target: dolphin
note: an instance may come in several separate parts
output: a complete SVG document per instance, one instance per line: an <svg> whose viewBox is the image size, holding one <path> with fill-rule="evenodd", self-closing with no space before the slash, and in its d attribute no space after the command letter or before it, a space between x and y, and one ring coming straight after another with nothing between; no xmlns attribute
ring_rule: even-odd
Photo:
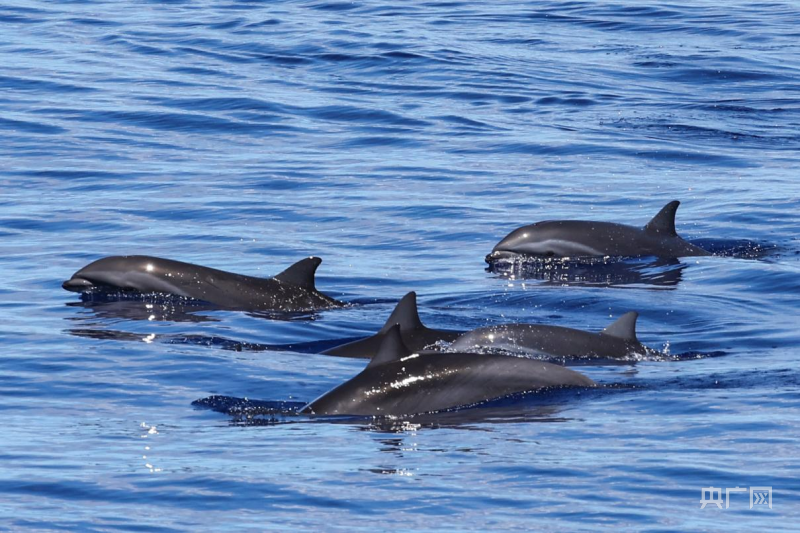
<svg viewBox="0 0 800 533"><path fill-rule="evenodd" d="M565 387L597 387L593 380L573 370L554 364L528 358L496 354L433 352L413 353L403 342L400 325L394 325L386 333L378 352L362 372L303 407L299 413L319 415L397 416L425 413L469 406L515 394Z"/></svg>
<svg viewBox="0 0 800 533"><path fill-rule="evenodd" d="M675 228L675 215L680 202L672 201L662 208L656 216L642 228L627 225L605 222L571 220L545 221L518 228L501 240L486 257L486 262L512 259L519 254L540 257L559 257L650 256L672 258L690 256L707 256L711 253L684 240L677 235Z"/></svg>
<svg viewBox="0 0 800 533"><path fill-rule="evenodd" d="M89 292L115 290L165 293L204 301L225 308L240 310L268 310L286 312L294 312L343 307L344 303L336 300L316 290L314 274L322 259L311 257L301 260L273 278L261 278L242 275L174 260L145 256L112 256L97 260L78 271L62 285L64 289L75 292Z"/></svg>
<svg viewBox="0 0 800 533"><path fill-rule="evenodd" d="M599 333L595 333L569 328L557 326L526 324L509 324L479 328L465 333L454 341L448 349L456 351L475 351L498 350L529 355L542 355L556 357L572 357L617 359L624 358L632 354L647 354L653 351L640 343L636 336L635 327L638 316L638 312L628 312Z"/></svg>
<svg viewBox="0 0 800 533"><path fill-rule="evenodd" d="M435 344L439 341L453 342L462 332L457 331L432 329L423 325L419 317L416 298L416 293L412 291L405 295L396 306L384 325L375 335L334 347L320 353L324 354L344 357L365 358L371 358L377 353L386 334L395 324L399 324L403 342L413 351L418 351Z"/></svg>

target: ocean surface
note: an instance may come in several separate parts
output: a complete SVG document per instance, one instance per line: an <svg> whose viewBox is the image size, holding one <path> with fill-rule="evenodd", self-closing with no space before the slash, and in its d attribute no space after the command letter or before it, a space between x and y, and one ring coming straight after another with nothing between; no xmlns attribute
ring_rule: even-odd
<svg viewBox="0 0 800 533"><path fill-rule="evenodd" d="M661 2L93 1L45 2L7 0L0 13L0 531L432 531L437 530L796 531L800 508L800 5L790 2ZM402 295L417 290L422 320L430 327L462 330L507 322L534 322L598 331L629 310L639 311L638 338L663 356L622 365L584 365L579 370L606 386L595 392L551 394L487 408L391 420L321 420L288 415L244 420L191 404L214 394L288 403L309 401L361 371L365 361L316 355L318 350L377 331ZM263 316L156 299L83 300L60 284L89 261L117 254L150 254L265 277L310 254L323 258L316 286L353 306L297 316ZM669 262L646 258L589 265L487 269L484 257L496 242L518 226L546 219L589 219L643 225L667 202L678 199L678 233L719 253ZM732 488L728 505L701 505L702 488ZM772 507L750 504L750 487L772 487Z"/></svg>

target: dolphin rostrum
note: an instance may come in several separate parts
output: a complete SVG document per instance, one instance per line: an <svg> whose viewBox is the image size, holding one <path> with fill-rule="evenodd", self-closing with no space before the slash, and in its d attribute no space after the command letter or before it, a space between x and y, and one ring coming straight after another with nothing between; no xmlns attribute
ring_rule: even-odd
<svg viewBox="0 0 800 533"><path fill-rule="evenodd" d="M164 293L201 300L227 309L294 312L341 307L346 305L316 290L314 274L322 259L311 257L301 260L273 278L261 278L242 275L174 260L145 256L112 256L97 260L78 271L62 285L64 289L75 292L87 292L115 290Z"/></svg>
<svg viewBox="0 0 800 533"><path fill-rule="evenodd" d="M439 341L451 342L457 338L462 332L450 330L440 330L429 328L422 324L417 307L416 293L412 291L406 294L397 305L382 328L375 335L327 349L321 353L327 355L358 358L371 358L377 353L386 334L395 324L399 324L402 338L406 346L413 351L420 351L435 344Z"/></svg>
<svg viewBox="0 0 800 533"><path fill-rule="evenodd" d="M542 355L556 357L598 358L619 359L635 354L644 355L653 352L638 341L635 330L638 313L629 311L599 333L595 333L558 326L526 324L509 324L479 328L465 333L454 341L448 349L456 351L487 351L498 350L529 355Z"/></svg>
<svg viewBox="0 0 800 533"><path fill-rule="evenodd" d="M660 257L707 256L711 253L686 241L677 235L675 228L675 215L680 202L672 201L662 208L660 212L642 228L626 225L606 222L569 220L545 221L518 228L501 240L486 257L487 262L512 259L519 254L538 257L556 257L653 256Z"/></svg>
<svg viewBox="0 0 800 533"><path fill-rule="evenodd" d="M568 368L534 359L496 354L433 352L412 353L403 342L399 325L395 325L387 331L378 352L363 371L348 381L326 393L301 409L300 413L320 415L394 416L409 415L469 406L515 394L565 387L596 387L597 383L582 374Z"/></svg>

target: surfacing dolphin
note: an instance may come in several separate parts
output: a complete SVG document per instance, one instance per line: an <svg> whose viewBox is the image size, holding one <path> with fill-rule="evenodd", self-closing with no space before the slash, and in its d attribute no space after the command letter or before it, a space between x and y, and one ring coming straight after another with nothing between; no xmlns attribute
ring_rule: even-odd
<svg viewBox="0 0 800 533"><path fill-rule="evenodd" d="M378 352L363 371L348 381L326 393L301 409L300 413L319 415L396 416L419 414L469 406L515 394L567 387L597 387L594 381L575 371L561 366L533 359L496 354L433 352L412 353L403 343L399 325L395 325L387 331Z"/></svg>
<svg viewBox="0 0 800 533"><path fill-rule="evenodd" d="M225 308L238 310L296 312L341 307L346 305L316 290L314 274L322 259L311 257L301 260L273 278L261 278L242 275L188 263L149 256L113 256L100 259L81 269L62 285L64 289L75 292L87 292L117 290L147 293L164 293L201 300Z"/></svg>
<svg viewBox="0 0 800 533"><path fill-rule="evenodd" d="M654 352L640 343L636 336L635 327L638 313L629 311L599 333L595 333L558 326L527 324L509 324L480 328L467 332L454 341L448 349L458 351L483 351L500 350L505 352L566 358L596 358L619 359L634 355L644 355Z"/></svg>
<svg viewBox="0 0 800 533"><path fill-rule="evenodd" d="M516 229L498 243L486 257L487 262L512 259L519 254L538 257L556 257L653 256L660 257L707 256L711 253L686 241L677 235L675 228L675 215L680 202L672 200L655 217L642 228L627 225L605 222L572 220L544 221Z"/></svg>
<svg viewBox="0 0 800 533"><path fill-rule="evenodd" d="M377 353L386 334L395 324L399 324L402 338L406 346L413 351L420 351L435 344L439 341L453 342L462 332L447 330L440 330L429 328L423 325L418 313L416 293L412 291L405 295L396 306L384 325L375 335L331 348L320 353L344 357L365 358L371 358Z"/></svg>

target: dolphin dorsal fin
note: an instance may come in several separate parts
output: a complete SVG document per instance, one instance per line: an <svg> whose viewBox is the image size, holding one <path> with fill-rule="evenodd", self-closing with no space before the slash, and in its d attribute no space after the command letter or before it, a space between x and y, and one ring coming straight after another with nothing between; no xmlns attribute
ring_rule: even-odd
<svg viewBox="0 0 800 533"><path fill-rule="evenodd" d="M398 360L411 354L411 352L402 340L399 324L394 324L385 334L383 339L377 352L373 357L367 367L368 368Z"/></svg>
<svg viewBox="0 0 800 533"><path fill-rule="evenodd" d="M627 312L618 319L603 330L600 334L616 337L625 340L638 342L635 330L636 323L638 316L638 312Z"/></svg>
<svg viewBox="0 0 800 533"><path fill-rule="evenodd" d="M681 202L675 200L665 205L656 216L651 219L644 227L644 232L653 233L663 236L676 237L677 235L675 228L675 220L676 212Z"/></svg>
<svg viewBox="0 0 800 533"><path fill-rule="evenodd" d="M415 292L411 291L404 296L397 305L384 325L378 333L386 333L396 324L400 325L401 330L407 331L424 327L419 317Z"/></svg>
<svg viewBox="0 0 800 533"><path fill-rule="evenodd" d="M316 290L315 285L315 273L322 260L317 257L310 257L299 261L274 277L279 281L293 284L308 290Z"/></svg>

